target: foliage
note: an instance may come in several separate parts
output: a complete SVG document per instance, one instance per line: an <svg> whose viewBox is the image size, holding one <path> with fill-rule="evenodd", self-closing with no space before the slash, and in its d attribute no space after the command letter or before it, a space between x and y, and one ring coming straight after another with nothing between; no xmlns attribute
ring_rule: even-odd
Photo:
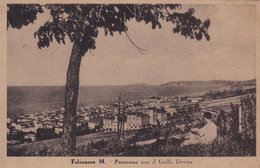
<svg viewBox="0 0 260 168"><path fill-rule="evenodd" d="M182 14L176 11L181 8L181 4L154 4L156 5L148 4L48 4L44 6L50 13L51 18L35 32L34 37L38 39L38 48L49 47L50 43L55 39L59 43L65 44L65 37L68 36L71 42L76 43L83 49L87 50L96 48L95 40L98 36L98 32L99 28L103 28L105 35L109 34L112 36L117 31L120 35L123 31L129 37L128 33L127 22L134 19L138 22L145 22L145 24L151 23L152 29L158 28L162 27L160 20L164 20L173 24L173 33L178 34L179 33L186 38L201 40L203 36L208 40L210 40L210 36L208 34L208 29L210 25L210 21L209 19L202 21L194 16L195 11L192 7ZM8 16L8 20L7 24L14 28L20 28L24 25L31 23L36 19L37 13L42 13L43 11L41 6L37 4L26 5L18 4L8 4L9 9L7 14Z"/></svg>
<svg viewBox="0 0 260 168"><path fill-rule="evenodd" d="M34 22L37 18L37 14L39 13L43 13L43 11L42 7L38 4L8 4L8 9L9 7L7 14L7 27L12 26L10 27L19 29L23 26L27 26L29 24Z"/></svg>
<svg viewBox="0 0 260 168"><path fill-rule="evenodd" d="M57 134L55 133L55 129L53 128L50 129L46 128L38 128L36 131L36 137L37 141L45 140L50 139L61 137L61 134Z"/></svg>
<svg viewBox="0 0 260 168"><path fill-rule="evenodd" d="M225 112L224 110L220 110L220 114L218 115L217 119L218 133L222 136L228 135L227 134L227 126L228 122L226 114L225 116Z"/></svg>
<svg viewBox="0 0 260 168"><path fill-rule="evenodd" d="M219 136L214 142L213 144L205 145L201 145L199 144L180 147L180 141L170 140L157 140L157 142L153 144L141 146L131 145L127 141L125 144L119 143L115 141L102 141L94 143L88 145L84 145L78 146L77 151L77 156L255 156L256 146L255 142L251 141L249 145L245 146L238 140L234 140L229 136L225 136L223 137Z"/></svg>
<svg viewBox="0 0 260 168"><path fill-rule="evenodd" d="M84 123L82 124L76 128L76 135L78 136L88 134L93 133L96 131L94 130L90 130L87 123Z"/></svg>
<svg viewBox="0 0 260 168"><path fill-rule="evenodd" d="M10 138L9 136L10 140L16 140L21 142L22 143L23 143L25 139L24 138L24 132L20 131L15 132Z"/></svg>

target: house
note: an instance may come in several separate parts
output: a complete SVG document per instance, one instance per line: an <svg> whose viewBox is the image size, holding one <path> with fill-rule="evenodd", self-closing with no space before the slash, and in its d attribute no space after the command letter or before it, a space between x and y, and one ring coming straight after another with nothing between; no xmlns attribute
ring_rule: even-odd
<svg viewBox="0 0 260 168"><path fill-rule="evenodd" d="M157 114L157 118L158 122L162 125L166 125L167 123L167 113L162 111L158 111Z"/></svg>
<svg viewBox="0 0 260 168"><path fill-rule="evenodd" d="M34 122L34 127L36 131L38 128L42 128L42 124L38 122Z"/></svg>
<svg viewBox="0 0 260 168"><path fill-rule="evenodd" d="M11 118L7 118L7 123L11 123Z"/></svg>
<svg viewBox="0 0 260 168"><path fill-rule="evenodd" d="M191 101L193 103L197 103L203 100L200 96L199 98L192 98Z"/></svg>
<svg viewBox="0 0 260 168"><path fill-rule="evenodd" d="M124 126L125 130L131 130L138 129L137 120L137 118L136 113L132 112L129 112L126 116L126 123L123 124L125 124Z"/></svg>
<svg viewBox="0 0 260 168"><path fill-rule="evenodd" d="M36 129L33 127L31 127L27 125L26 126L22 126L22 131L24 132L28 132L26 133L31 132L36 132Z"/></svg>
<svg viewBox="0 0 260 168"><path fill-rule="evenodd" d="M51 126L55 126L56 125L58 121L56 120L51 120L50 123Z"/></svg>
<svg viewBox="0 0 260 168"><path fill-rule="evenodd" d="M89 121L90 120L94 118L90 115L85 115L84 118L85 121Z"/></svg>
<svg viewBox="0 0 260 168"><path fill-rule="evenodd" d="M36 135L34 134L28 134L23 137L26 139L31 139L33 143L34 142L36 141Z"/></svg>
<svg viewBox="0 0 260 168"><path fill-rule="evenodd" d="M16 129L21 131L22 130L22 126L19 124L18 124L14 126L15 128Z"/></svg>
<svg viewBox="0 0 260 168"><path fill-rule="evenodd" d="M55 133L58 134L62 132L63 132L63 128L61 127L56 127L58 128L53 128L55 129Z"/></svg>
<svg viewBox="0 0 260 168"><path fill-rule="evenodd" d="M110 116L103 118L103 130L106 132L117 131L117 125L118 125L116 116L112 115L114 116Z"/></svg>
<svg viewBox="0 0 260 168"><path fill-rule="evenodd" d="M192 98L187 98L188 103L189 102L192 102Z"/></svg>
<svg viewBox="0 0 260 168"><path fill-rule="evenodd" d="M28 123L33 121L31 119L23 118L19 118L18 120L17 118L17 123Z"/></svg>
<svg viewBox="0 0 260 168"><path fill-rule="evenodd" d="M184 132L186 127L185 124L180 124L182 125L176 125L176 128L183 132Z"/></svg>
<svg viewBox="0 0 260 168"><path fill-rule="evenodd" d="M178 102L180 99L180 97L176 96L173 100L174 102Z"/></svg>
<svg viewBox="0 0 260 168"><path fill-rule="evenodd" d="M142 113L137 112L137 124L139 127L140 128L144 128L149 125L149 115Z"/></svg>
<svg viewBox="0 0 260 168"><path fill-rule="evenodd" d="M12 128L13 127L16 127L17 124L15 123L11 123Z"/></svg>
<svg viewBox="0 0 260 168"><path fill-rule="evenodd" d="M170 106L170 107L165 109L168 114L169 112L170 116L174 116L172 115L177 112L177 108L172 106Z"/></svg>
<svg viewBox="0 0 260 168"><path fill-rule="evenodd" d="M83 122L81 121L77 121L76 126L79 127L81 126Z"/></svg>
<svg viewBox="0 0 260 168"><path fill-rule="evenodd" d="M124 124L125 130L134 130L144 128L149 125L149 115L138 112L130 112L126 114L126 122Z"/></svg>
<svg viewBox="0 0 260 168"><path fill-rule="evenodd" d="M149 117L149 124L152 125L157 125L157 112L155 108L151 108L151 107L147 109L144 113L145 115L146 113Z"/></svg>
<svg viewBox="0 0 260 168"><path fill-rule="evenodd" d="M10 135L10 131L8 127L7 130L7 135Z"/></svg>
<svg viewBox="0 0 260 168"><path fill-rule="evenodd" d="M60 120L57 124L58 127L63 127L63 122L60 122Z"/></svg>
<svg viewBox="0 0 260 168"><path fill-rule="evenodd" d="M88 122L88 126L90 130L94 130L96 127L101 126L101 120L99 119L94 119Z"/></svg>
<svg viewBox="0 0 260 168"><path fill-rule="evenodd" d="M7 145L13 145L20 144L20 141L14 140L8 140L7 143Z"/></svg>

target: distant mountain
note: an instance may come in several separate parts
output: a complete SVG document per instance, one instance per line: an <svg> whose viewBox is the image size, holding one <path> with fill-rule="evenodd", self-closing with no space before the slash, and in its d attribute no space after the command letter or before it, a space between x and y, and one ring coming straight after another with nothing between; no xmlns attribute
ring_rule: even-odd
<svg viewBox="0 0 260 168"><path fill-rule="evenodd" d="M164 86L179 86L184 85L182 86L189 85L213 85L228 86L232 87L247 86L255 86L256 84L256 79L252 79L252 80L239 81L225 80L219 80L203 81L174 81L168 82L164 84L161 85Z"/></svg>

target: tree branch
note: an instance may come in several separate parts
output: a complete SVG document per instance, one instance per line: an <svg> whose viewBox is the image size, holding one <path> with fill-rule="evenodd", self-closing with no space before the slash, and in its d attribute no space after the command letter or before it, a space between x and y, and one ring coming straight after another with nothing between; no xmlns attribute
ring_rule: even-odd
<svg viewBox="0 0 260 168"><path fill-rule="evenodd" d="M144 17L140 15L138 15L132 11L131 10L126 4L126 7L130 12L131 13L136 17L139 17L144 19Z"/></svg>
<svg viewBox="0 0 260 168"><path fill-rule="evenodd" d="M102 3L100 6L99 14L98 23L100 21L102 8Z"/></svg>
<svg viewBox="0 0 260 168"><path fill-rule="evenodd" d="M128 33L127 28L126 30L126 25L125 26L125 30L124 31L128 39L138 50L141 54L145 54L142 52L146 50L147 49L144 49L136 45L132 40ZM126 23L126 17L124 12L124 19L125 25Z"/></svg>
<svg viewBox="0 0 260 168"><path fill-rule="evenodd" d="M141 48L134 43L128 34L127 31L124 31L128 39L138 50L141 54L145 54L142 52L146 50L146 49Z"/></svg>

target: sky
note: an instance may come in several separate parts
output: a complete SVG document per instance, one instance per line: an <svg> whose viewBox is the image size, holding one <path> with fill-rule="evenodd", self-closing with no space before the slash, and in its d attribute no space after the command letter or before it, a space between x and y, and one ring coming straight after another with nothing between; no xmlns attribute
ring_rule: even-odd
<svg viewBox="0 0 260 168"><path fill-rule="evenodd" d="M169 23L162 21L162 29L152 30L151 25L147 25L133 21L127 23L131 39L140 47L146 49L144 54L139 53L137 49L130 43L125 34L120 35L116 33L113 37L104 35L104 31L100 28L98 37L96 40L96 49L86 53L82 60L80 72L80 85L124 85L137 83L158 84L166 83L170 81L221 80L246 80L256 78L256 28L255 24L256 10L255 5L236 5L218 4L216 5L183 5L182 11L192 7L196 10L195 15L203 20L209 18L211 22L209 33L211 37L210 41L203 40L199 41L186 39L182 36L173 34L172 30L173 26ZM46 13L39 15L35 23L18 30L9 28L7 34L7 86L64 85L66 80L66 74L72 45L69 41L64 45L62 44L52 43L49 48L38 49L37 44L37 39L34 39L33 34L50 16Z"/></svg>

